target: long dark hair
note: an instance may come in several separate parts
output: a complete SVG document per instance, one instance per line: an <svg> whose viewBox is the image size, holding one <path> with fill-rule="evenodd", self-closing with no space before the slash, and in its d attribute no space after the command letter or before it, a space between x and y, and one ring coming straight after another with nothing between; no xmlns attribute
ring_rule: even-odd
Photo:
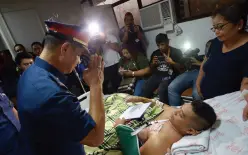
<svg viewBox="0 0 248 155"><path fill-rule="evenodd" d="M127 49L130 54L132 58L132 59L136 61L137 57L139 51L138 51L136 46L133 44L123 44L122 46L122 50Z"/></svg>

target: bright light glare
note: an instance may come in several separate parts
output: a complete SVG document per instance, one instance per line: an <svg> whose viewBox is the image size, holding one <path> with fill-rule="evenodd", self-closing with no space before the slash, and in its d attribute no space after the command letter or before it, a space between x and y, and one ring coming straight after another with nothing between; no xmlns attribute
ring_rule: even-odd
<svg viewBox="0 0 248 155"><path fill-rule="evenodd" d="M99 23L93 22L89 24L88 27L88 31L90 35L91 36L92 36L96 35L100 33L100 28L98 24Z"/></svg>
<svg viewBox="0 0 248 155"><path fill-rule="evenodd" d="M191 43L187 41L187 42L184 43L183 47L185 51L189 50L191 47Z"/></svg>

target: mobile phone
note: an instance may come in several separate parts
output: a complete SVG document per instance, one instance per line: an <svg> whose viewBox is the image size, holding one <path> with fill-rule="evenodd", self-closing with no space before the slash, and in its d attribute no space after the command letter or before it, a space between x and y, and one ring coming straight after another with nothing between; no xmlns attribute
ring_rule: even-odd
<svg viewBox="0 0 248 155"><path fill-rule="evenodd" d="M118 71L120 72L127 72L129 70L122 69L120 70Z"/></svg>
<svg viewBox="0 0 248 155"><path fill-rule="evenodd" d="M160 62L165 61L165 57L163 56L157 56L157 57Z"/></svg>

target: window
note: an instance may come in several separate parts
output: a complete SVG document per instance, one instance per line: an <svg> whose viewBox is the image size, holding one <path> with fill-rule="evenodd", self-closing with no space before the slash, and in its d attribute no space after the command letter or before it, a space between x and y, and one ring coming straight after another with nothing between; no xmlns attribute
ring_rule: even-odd
<svg viewBox="0 0 248 155"><path fill-rule="evenodd" d="M215 7L215 5L218 0L175 0L175 4L176 10L175 8L177 15L177 19L180 23L181 22L194 19L205 17L211 15L211 13Z"/></svg>
<svg viewBox="0 0 248 155"><path fill-rule="evenodd" d="M140 14L139 9L148 5L161 1L162 0L105 0L107 1L97 4L99 5L103 5L112 4L120 2L119 4L113 6L114 11L115 13L116 19L120 28L124 26L124 17L127 11L132 13L134 17L134 21L136 25L140 25ZM138 1L141 2L141 6L139 8Z"/></svg>

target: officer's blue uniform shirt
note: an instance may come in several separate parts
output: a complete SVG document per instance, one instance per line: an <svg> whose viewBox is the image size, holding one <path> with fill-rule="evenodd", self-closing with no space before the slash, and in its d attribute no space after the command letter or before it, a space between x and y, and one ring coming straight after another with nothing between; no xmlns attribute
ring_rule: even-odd
<svg viewBox="0 0 248 155"><path fill-rule="evenodd" d="M13 106L10 102L6 95L2 93L0 93L0 155L17 155L19 151L18 149L19 147L19 133L20 127L21 127L19 122L15 116L13 112Z"/></svg>
<svg viewBox="0 0 248 155"><path fill-rule="evenodd" d="M32 150L33 154L38 155L83 155L85 154L83 146L79 142L86 137L91 130L95 127L95 123L91 116L83 110L81 110L77 97L69 92L67 88L63 83L65 79L64 75L55 68L40 58L36 58L35 63L26 70L19 80L18 89L18 109L21 125L22 123L21 133L22 137L25 137Z"/></svg>

